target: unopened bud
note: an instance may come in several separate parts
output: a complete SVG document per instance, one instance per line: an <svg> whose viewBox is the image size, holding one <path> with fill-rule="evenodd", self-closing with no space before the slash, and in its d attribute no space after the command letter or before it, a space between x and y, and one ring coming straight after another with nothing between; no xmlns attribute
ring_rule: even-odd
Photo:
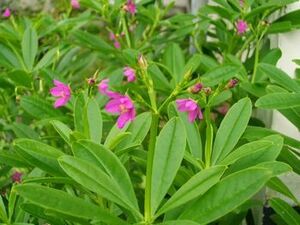
<svg viewBox="0 0 300 225"><path fill-rule="evenodd" d="M196 83L196 84L188 88L188 91L191 93L196 94L200 92L202 90L203 86L201 83Z"/></svg>
<svg viewBox="0 0 300 225"><path fill-rule="evenodd" d="M96 82L94 78L88 78L87 81L88 85L93 86Z"/></svg>
<svg viewBox="0 0 300 225"><path fill-rule="evenodd" d="M142 55L141 54L138 58L138 63L141 68L145 70L148 68L148 64L146 58Z"/></svg>
<svg viewBox="0 0 300 225"><path fill-rule="evenodd" d="M236 79L232 79L228 82L227 87L228 88L233 88L238 84L238 80Z"/></svg>
<svg viewBox="0 0 300 225"><path fill-rule="evenodd" d="M205 87L204 89L203 87L203 90L206 95L210 95L212 91L213 90L209 87Z"/></svg>

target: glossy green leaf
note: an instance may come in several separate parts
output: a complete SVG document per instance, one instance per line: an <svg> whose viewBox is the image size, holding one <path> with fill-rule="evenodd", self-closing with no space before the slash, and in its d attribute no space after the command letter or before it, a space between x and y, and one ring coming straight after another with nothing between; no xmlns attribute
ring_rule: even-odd
<svg viewBox="0 0 300 225"><path fill-rule="evenodd" d="M282 200L278 198L274 198L269 201L269 203L270 205L281 218L289 225L299 225L300 217L300 216L297 211L294 210L289 204Z"/></svg>
<svg viewBox="0 0 300 225"><path fill-rule="evenodd" d="M245 201L249 199L254 195L261 189L271 176L271 171L265 169L255 168L250 168L243 170L226 177L213 187L195 202L189 206L189 208L185 209L179 218L182 219L189 219L197 222L201 224L207 224L214 221L219 218L225 215L244 203Z"/></svg>
<svg viewBox="0 0 300 225"><path fill-rule="evenodd" d="M189 220L178 220L174 221L168 221L161 223L156 224L158 225L199 225L199 224Z"/></svg>
<svg viewBox="0 0 300 225"><path fill-rule="evenodd" d="M182 75L185 64L185 61L183 52L178 44L172 43L166 47L165 52L163 58L164 65L166 65L169 69L171 73L176 84L182 81L183 77Z"/></svg>
<svg viewBox="0 0 300 225"><path fill-rule="evenodd" d="M295 196L291 191L289 188L283 181L276 177L274 177L268 181L267 186L267 187L272 189L273 190L278 192L293 200L296 204L299 204L299 202L297 198Z"/></svg>
<svg viewBox="0 0 300 225"><path fill-rule="evenodd" d="M24 62L28 70L32 70L34 64L35 58L37 54L38 48L38 39L37 34L34 28L32 27L28 27L25 31L23 36L22 43L22 51Z"/></svg>
<svg viewBox="0 0 300 225"><path fill-rule="evenodd" d="M141 144L145 138L148 133L149 132L152 119L151 113L147 112L146 112L137 116L135 120L129 124L128 129L127 127L126 132L129 132L131 135L126 138L122 141L118 147L119 149L123 149L128 147L134 143L139 144Z"/></svg>
<svg viewBox="0 0 300 225"><path fill-rule="evenodd" d="M179 168L184 155L186 144L186 136L185 129L182 122L179 118L173 118L167 123L161 131L157 139L154 155L153 162L151 184L151 204L152 212L154 213L160 204L172 183Z"/></svg>
<svg viewBox="0 0 300 225"><path fill-rule="evenodd" d="M107 164L102 165L103 168L97 166L89 162L89 161L69 156L64 156L59 159L60 165L63 169L70 177L83 186L92 191L122 206L137 213L138 213L138 209L136 201L132 202L132 189L131 184L127 185L128 175L121 180L116 182L123 174L119 169L119 167L115 166L116 168L107 167L106 168ZM131 189L126 190L127 186ZM127 192L123 193L125 189Z"/></svg>
<svg viewBox="0 0 300 225"><path fill-rule="evenodd" d="M77 96L77 97L74 104L74 123L76 131L84 133L83 122L83 115L84 111L83 106L85 105L85 101L83 93L82 93Z"/></svg>
<svg viewBox="0 0 300 225"><path fill-rule="evenodd" d="M213 148L212 163L214 164L223 159L230 153L242 135L246 128L249 120L251 116L252 108L251 102L249 98L244 98L239 101L230 108L223 120L217 132Z"/></svg>
<svg viewBox="0 0 300 225"><path fill-rule="evenodd" d="M38 139L39 137L38 133L37 133L30 127L22 123L14 123L10 126L14 133L16 134L17 138L23 138Z"/></svg>
<svg viewBox="0 0 300 225"><path fill-rule="evenodd" d="M215 166L201 171L195 175L190 179L177 191L172 196L159 210L158 213L159 215L188 202L192 200L197 198L202 195L218 182L223 174L226 168L225 166Z"/></svg>
<svg viewBox="0 0 300 225"><path fill-rule="evenodd" d="M13 71L8 73L8 77L15 85L16 86L20 86L28 88L31 88L32 84L32 78L28 73L23 70L15 70Z"/></svg>
<svg viewBox="0 0 300 225"><path fill-rule="evenodd" d="M268 64L262 63L260 63L258 68L264 72L269 78L270 80L275 82L279 85L287 89L288 90L296 92L300 92L300 86L296 81L291 78L283 71L277 68L276 66Z"/></svg>
<svg viewBox="0 0 300 225"><path fill-rule="evenodd" d="M95 142L100 144L101 143L102 133L102 128L103 124L102 123L102 117L100 109L98 104L95 99L89 99L85 108L84 113L83 119L84 123L84 131L85 135Z"/></svg>
<svg viewBox="0 0 300 225"><path fill-rule="evenodd" d="M126 225L127 223L119 219L103 209L87 201L74 196L72 196L63 191L34 184L25 184L16 186L16 191L23 197L29 200L36 205L52 211L57 212L69 218L89 220L93 220L97 219L109 224L114 225Z"/></svg>
<svg viewBox="0 0 300 225"><path fill-rule="evenodd" d="M273 146L273 144L271 141L263 140L259 140L261 141L257 141L251 142L241 146L232 152L217 164L224 165L228 165L232 164L241 158L255 153L260 151L264 151L267 150Z"/></svg>
<svg viewBox="0 0 300 225"><path fill-rule="evenodd" d="M54 118L64 117L60 110L54 109L54 108L50 103L39 97L35 96L24 96L21 98L21 102L20 104L23 109L30 114L35 117L39 119Z"/></svg>
<svg viewBox="0 0 300 225"><path fill-rule="evenodd" d="M229 80L234 77L239 77L240 67L233 65L223 65L225 66L220 66L209 71L202 76L202 81L205 85L206 86L214 86L223 82L227 82Z"/></svg>
<svg viewBox="0 0 300 225"><path fill-rule="evenodd" d="M54 48L50 50L42 57L42 58L37 64L34 69L37 70L43 69L44 68L50 65L54 60L56 53L57 55L58 49L59 48Z"/></svg>
<svg viewBox="0 0 300 225"><path fill-rule="evenodd" d="M61 156L65 154L55 148L41 142L32 140L30 139L17 139L14 144L16 152L21 155L24 159L26 161L30 164L43 170L53 175L64 175L63 171L61 169L58 164L57 159Z"/></svg>
<svg viewBox="0 0 300 225"><path fill-rule="evenodd" d="M300 97L300 93L270 93L272 94L268 94L258 99L255 104L256 107L268 109L286 109L296 107L300 107L300 100L299 102Z"/></svg>
<svg viewBox="0 0 300 225"><path fill-rule="evenodd" d="M66 143L70 144L70 136L72 132L72 130L65 124L57 120L55 120L51 121L51 123L52 125L59 134L63 139Z"/></svg>

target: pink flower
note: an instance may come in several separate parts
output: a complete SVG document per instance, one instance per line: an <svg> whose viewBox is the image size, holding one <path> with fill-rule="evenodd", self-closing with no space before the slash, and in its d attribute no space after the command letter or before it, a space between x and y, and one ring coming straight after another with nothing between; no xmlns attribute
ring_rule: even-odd
<svg viewBox="0 0 300 225"><path fill-rule="evenodd" d="M69 100L71 96L71 90L69 86L57 80L54 80L54 83L55 87L51 88L50 92L52 96L57 97L58 97L54 104L54 107L57 108L62 106L66 104Z"/></svg>
<svg viewBox="0 0 300 225"><path fill-rule="evenodd" d="M136 6L133 0L128 0L125 6L124 7L125 11L129 12L131 15L135 15L136 11Z"/></svg>
<svg viewBox="0 0 300 225"><path fill-rule="evenodd" d="M203 86L201 83L196 83L196 84L192 86L187 90L194 94L196 94L200 92L202 90Z"/></svg>
<svg viewBox="0 0 300 225"><path fill-rule="evenodd" d="M116 39L116 37L114 33L112 32L110 32L109 35L109 39L112 40L112 41Z"/></svg>
<svg viewBox="0 0 300 225"><path fill-rule="evenodd" d="M6 8L3 14L1 15L6 18L7 18L11 16L11 12L9 8Z"/></svg>
<svg viewBox="0 0 300 225"><path fill-rule="evenodd" d="M105 95L110 98L118 98L122 96L122 95L116 92L110 91L109 88L109 79L104 79L99 83L98 88L99 92L104 95Z"/></svg>
<svg viewBox="0 0 300 225"><path fill-rule="evenodd" d="M15 171L12 175L11 178L13 182L17 183L21 183L22 179L22 175L24 175L20 172Z"/></svg>
<svg viewBox="0 0 300 225"><path fill-rule="evenodd" d="M245 0L239 0L240 7L244 7L245 2L243 1Z"/></svg>
<svg viewBox="0 0 300 225"><path fill-rule="evenodd" d="M120 129L122 129L128 121L133 121L135 118L136 113L134 105L132 101L128 96L124 95L120 95L119 97L115 98L113 98L106 104L105 109L108 113L116 114L120 116L119 117L117 121L117 127Z"/></svg>
<svg viewBox="0 0 300 225"><path fill-rule="evenodd" d="M80 4L78 0L71 0L71 5L73 9L79 9L80 8Z"/></svg>
<svg viewBox="0 0 300 225"><path fill-rule="evenodd" d="M134 82L136 78L135 70L133 68L126 66L125 68L124 66L123 72L124 76L125 76L127 77L127 81L130 82Z"/></svg>
<svg viewBox="0 0 300 225"><path fill-rule="evenodd" d="M203 116L200 108L194 100L190 99L179 99L177 100L176 101L177 107L180 112L188 112L188 119L190 122L194 122L198 116L199 119L203 119Z"/></svg>
<svg viewBox="0 0 300 225"><path fill-rule="evenodd" d="M237 32L239 35L243 35L247 30L248 29L248 25L246 21L242 20L238 20L237 24L236 25Z"/></svg>
<svg viewBox="0 0 300 225"><path fill-rule="evenodd" d="M121 45L119 41L115 40L114 42L114 46L116 49L120 49L121 47Z"/></svg>

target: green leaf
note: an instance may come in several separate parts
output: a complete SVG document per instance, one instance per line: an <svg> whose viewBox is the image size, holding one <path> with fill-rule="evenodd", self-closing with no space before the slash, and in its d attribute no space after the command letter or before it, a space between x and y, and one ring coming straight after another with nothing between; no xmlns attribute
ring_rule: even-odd
<svg viewBox="0 0 300 225"><path fill-rule="evenodd" d="M74 120L75 130L79 132L84 132L83 123L83 112L84 110L82 106L86 105L85 104L85 101L83 93L82 93L78 95L75 101L74 108Z"/></svg>
<svg viewBox="0 0 300 225"><path fill-rule="evenodd" d="M53 120L52 122L51 120L51 123L55 130L56 130L66 143L70 145L71 141L70 143L70 136L72 132L72 130L65 124L57 120Z"/></svg>
<svg viewBox="0 0 300 225"><path fill-rule="evenodd" d="M40 142L28 139L17 139L14 143L15 149L17 153L21 155L24 159L26 161L30 164L39 168L53 175L64 175L63 171L61 169L58 164L57 159L61 156L65 154L55 148Z"/></svg>
<svg viewBox="0 0 300 225"><path fill-rule="evenodd" d="M281 153L278 158L278 160L288 163L293 169L294 172L300 175L300 161L299 157L296 156L289 148L285 147L284 147Z"/></svg>
<svg viewBox="0 0 300 225"><path fill-rule="evenodd" d="M17 55L10 49L1 43L0 44L0 64L2 64L4 66L8 67L12 69L21 69L22 67L22 62L20 62Z"/></svg>
<svg viewBox="0 0 300 225"><path fill-rule="evenodd" d="M172 75L175 82L175 84L178 84L181 80L182 82L183 77L182 75L185 64L185 61L183 52L178 44L172 43L171 43L166 47L165 52L163 58L163 62L169 69Z"/></svg>
<svg viewBox="0 0 300 225"><path fill-rule="evenodd" d="M234 77L239 77L239 73L241 68L237 66L233 65L224 65L217 67L209 71L202 76L202 82L203 82L205 86L214 86L223 82L225 82L229 80Z"/></svg>
<svg viewBox="0 0 300 225"><path fill-rule="evenodd" d="M81 140L73 144L73 150L75 157L77 157L87 161L102 169L103 172L107 174L114 183L119 186L118 188L123 192L122 194L127 196L129 200L136 209L138 209L137 202L132 185L130 178L124 166L116 155L102 145L97 144L87 140Z"/></svg>
<svg viewBox="0 0 300 225"><path fill-rule="evenodd" d="M161 223L155 224L158 225L199 225L199 224L189 220L178 220L174 221L168 221Z"/></svg>
<svg viewBox="0 0 300 225"><path fill-rule="evenodd" d="M7 151L4 150L0 151L0 162L4 164L4 165L8 165L14 167L25 167L25 168L30 166L30 164L26 162L25 161L21 156L14 151Z"/></svg>
<svg viewBox="0 0 300 225"><path fill-rule="evenodd" d="M83 119L84 121L84 131L85 135L95 142L100 144L101 143L102 133L102 125L103 127L102 121L102 117L100 109L98 104L95 99L89 99L85 108L84 113Z"/></svg>
<svg viewBox="0 0 300 225"><path fill-rule="evenodd" d="M300 86L296 81L291 78L283 71L277 68L276 66L268 64L262 63L257 67L261 70L268 76L270 80L287 89L288 90L296 92L300 92Z"/></svg>
<svg viewBox="0 0 300 225"><path fill-rule="evenodd" d="M32 82L32 77L30 77L28 73L27 73L23 70L15 70L13 71L8 73L8 77L15 85L16 86L20 86L24 87L31 88Z"/></svg>
<svg viewBox="0 0 300 225"><path fill-rule="evenodd" d="M258 99L255 104L256 107L268 109L287 109L300 106L300 93L270 93L272 94L268 94Z"/></svg>
<svg viewBox="0 0 300 225"><path fill-rule="evenodd" d="M217 132L216 137L213 148L212 163L214 164L225 158L232 150L235 146L245 130L247 126L249 120L251 116L252 109L251 102L249 98L244 98L239 101L230 108L223 120Z"/></svg>
<svg viewBox="0 0 300 225"><path fill-rule="evenodd" d="M150 112L146 112L137 116L135 120L129 124L128 129L127 127L126 132L128 132L132 134L126 138L118 145L118 149L124 149L132 145L133 143L140 144L142 143L149 131L152 119L151 114Z"/></svg>
<svg viewBox="0 0 300 225"><path fill-rule="evenodd" d="M299 225L300 217L300 216L297 211L294 210L289 204L278 198L274 198L269 201L269 203L270 205L281 218L289 225Z"/></svg>
<svg viewBox="0 0 300 225"><path fill-rule="evenodd" d="M49 50L37 64L34 69L37 70L43 69L44 68L50 65L53 61L58 51L58 48L54 48L50 50Z"/></svg>
<svg viewBox="0 0 300 225"><path fill-rule="evenodd" d="M256 165L256 167L261 168L268 169L266 170L272 171L272 177L275 177L284 173L291 172L292 170L292 168L287 164L282 162L274 161L269 161L267 162L263 162Z"/></svg>
<svg viewBox="0 0 300 225"><path fill-rule="evenodd" d="M173 195L172 196L159 210L157 214L160 215L170 210L180 206L202 195L218 182L223 174L226 168L225 166L215 166L201 171L195 175L190 179Z"/></svg>
<svg viewBox="0 0 300 225"><path fill-rule="evenodd" d="M64 156L59 159L59 164L68 175L78 183L90 190L110 200L135 213L138 213L137 203L131 201L132 191L132 187L124 193L124 189L128 186L125 186L123 182L128 176L128 175L121 180L116 182L117 178L120 178L124 173L118 169L112 170L111 166L113 162L110 162L109 167L110 168L104 167L108 165L102 165L102 168L90 163L89 161L69 156ZM116 173L118 175L115 177Z"/></svg>
<svg viewBox="0 0 300 225"><path fill-rule="evenodd" d="M297 198L295 196L290 190L288 186L282 181L278 178L276 177L274 177L268 181L267 186L267 187L272 189L273 190L278 192L293 200L296 204L299 204L299 202Z"/></svg>
<svg viewBox="0 0 300 225"><path fill-rule="evenodd" d="M27 69L31 71L33 67L36 55L37 55L38 47L38 39L37 34L34 28L32 27L28 27L25 31L23 37L21 45L22 45L22 51L24 62L27 68Z"/></svg>
<svg viewBox="0 0 300 225"><path fill-rule="evenodd" d="M167 123L161 131L157 139L155 149L153 161L152 173L151 184L151 210L154 214L160 204L172 183L181 164L184 154L186 143L186 135L184 127L182 121L178 118L173 118Z"/></svg>
<svg viewBox="0 0 300 225"><path fill-rule="evenodd" d="M18 138L28 138L37 140L39 137L38 133L37 133L30 127L24 124L20 123L13 123L10 127Z"/></svg>
<svg viewBox="0 0 300 225"><path fill-rule="evenodd" d="M200 65L202 56L199 54L194 54L189 60L184 67L182 76L184 77L185 75L190 74L191 74L196 71L199 66Z"/></svg>
<svg viewBox="0 0 300 225"><path fill-rule="evenodd" d="M264 151L269 149L273 147L273 143L271 141L263 140L259 140L261 141L256 141L248 143L244 145L243 145L232 152L226 157L221 161L217 164L224 165L228 165L232 164L238 160L244 157L248 156L257 152Z"/></svg>
<svg viewBox="0 0 300 225"><path fill-rule="evenodd" d="M21 98L21 102L20 104L23 109L30 114L35 117L39 119L56 118L63 117L63 114L58 110L53 108L53 106L44 99L41 98L36 96L24 96Z"/></svg>
<svg viewBox="0 0 300 225"><path fill-rule="evenodd" d="M269 161L273 161L277 158L281 151L283 144L283 138L278 135L273 135L265 138L264 139L264 140L271 141L272 145L265 148L258 148L250 154L248 154L244 156L239 159L233 164L230 167L226 172L230 173L241 170L245 168L257 165L259 163L261 163Z"/></svg>
<svg viewBox="0 0 300 225"><path fill-rule="evenodd" d="M207 224L214 221L230 212L241 205L250 198L254 195L261 189L271 176L271 172L265 169L257 168L248 168L248 169L240 171L231 175L226 177L213 187L195 202L191 205L180 215L179 219L189 219L197 222L201 224Z"/></svg>
<svg viewBox="0 0 300 225"><path fill-rule="evenodd" d="M47 210L51 210L69 218L88 220L99 220L112 225L127 225L127 223L116 217L112 215L107 211L87 201L74 196L72 196L63 191L34 184L25 184L21 185L17 185L15 189L20 195L36 205L44 208Z"/></svg>

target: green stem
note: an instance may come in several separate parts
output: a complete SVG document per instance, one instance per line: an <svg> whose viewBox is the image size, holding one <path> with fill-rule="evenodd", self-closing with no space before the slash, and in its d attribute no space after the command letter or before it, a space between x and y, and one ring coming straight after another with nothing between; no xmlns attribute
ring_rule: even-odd
<svg viewBox="0 0 300 225"><path fill-rule="evenodd" d="M159 114L153 112L152 117L152 121L150 131L150 137L148 150L147 161L146 181L145 194L145 210L144 214L145 222L147 223L151 223L153 218L152 219L151 200L151 192L152 174L153 162L155 147L157 134L159 119Z"/></svg>

